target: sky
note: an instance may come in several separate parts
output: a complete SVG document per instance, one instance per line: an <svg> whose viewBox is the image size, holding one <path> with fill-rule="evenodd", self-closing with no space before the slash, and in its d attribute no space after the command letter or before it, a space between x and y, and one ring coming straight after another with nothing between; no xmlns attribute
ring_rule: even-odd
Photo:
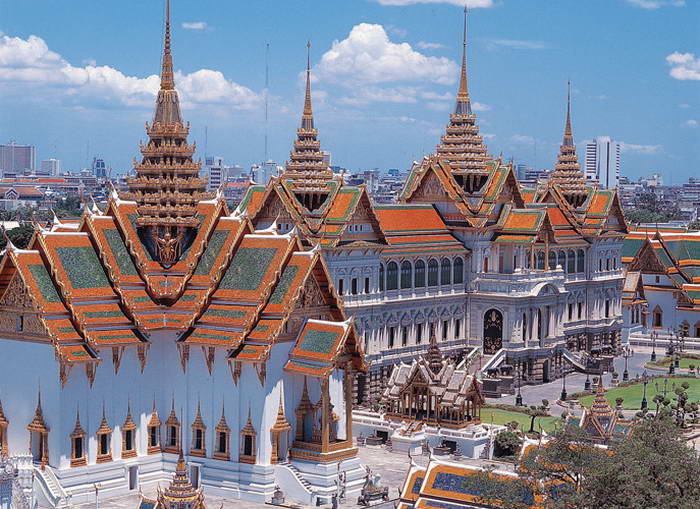
<svg viewBox="0 0 700 509"><path fill-rule="evenodd" d="M265 158L265 101L268 97L268 158L282 163L287 159L302 111L307 40L311 42L313 108L322 149L332 154L332 163L352 170L410 168L411 162L434 151L454 106L461 54L463 0L172 0L172 41L176 80L185 118L191 122L190 141L197 141L197 155L222 155L228 163L246 167ZM477 120L490 154L541 168L553 167L564 128L567 80L572 81L573 127L581 163L584 140L607 135L622 143L622 174L634 178L660 171L667 183L681 183L691 176L700 176L700 0L469 0L468 68L470 93ZM158 86L165 13L164 0L0 0L0 141L36 145L38 159L61 158L64 169L80 169L97 155L118 172L129 170L150 119ZM269 43L269 87L265 86L266 48Z"/></svg>

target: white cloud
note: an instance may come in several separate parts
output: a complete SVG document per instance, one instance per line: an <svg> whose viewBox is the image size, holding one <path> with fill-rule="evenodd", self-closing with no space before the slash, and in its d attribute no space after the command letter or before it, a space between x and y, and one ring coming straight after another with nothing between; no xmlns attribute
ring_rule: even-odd
<svg viewBox="0 0 700 509"><path fill-rule="evenodd" d="M620 144L622 152L634 152L647 155L660 153L662 146L660 145L644 145L621 142Z"/></svg>
<svg viewBox="0 0 700 509"><path fill-rule="evenodd" d="M510 140L515 143L522 144L533 144L536 140L532 137L533 136L516 134L516 135L511 136Z"/></svg>
<svg viewBox="0 0 700 509"><path fill-rule="evenodd" d="M454 100L456 96L454 93L446 92L444 94L440 94L435 92L429 91L421 93L421 97L425 99L432 100L445 101L449 101Z"/></svg>
<svg viewBox="0 0 700 509"><path fill-rule="evenodd" d="M666 59L667 63L671 66L670 75L674 78L680 80L700 80L700 58L695 58L694 53L683 53L675 52L672 54L667 56Z"/></svg>
<svg viewBox="0 0 700 509"><path fill-rule="evenodd" d="M494 4L493 0L417 0L375 0L378 4L386 6L405 6L417 4L437 4L442 3L447 4L451 4L463 7L466 2L467 7L473 8L482 7L492 7Z"/></svg>
<svg viewBox="0 0 700 509"><path fill-rule="evenodd" d="M339 102L343 104L356 105L362 105L375 102L398 103L417 103L418 88L412 87L399 87L385 88L374 86L357 87L351 95L340 97Z"/></svg>
<svg viewBox="0 0 700 509"><path fill-rule="evenodd" d="M690 104L684 103L678 105L679 108L686 109L690 108Z"/></svg>
<svg viewBox="0 0 700 509"><path fill-rule="evenodd" d="M422 41L420 41L415 45L420 49L427 50L431 50L445 48L446 46L442 44L438 43Z"/></svg>
<svg viewBox="0 0 700 509"><path fill-rule="evenodd" d="M649 10L667 6L681 7L685 6L685 0L626 0L627 3L633 6Z"/></svg>
<svg viewBox="0 0 700 509"><path fill-rule="evenodd" d="M197 22L183 22L182 25L183 28L189 30L205 30L209 29L208 23L203 21L199 21Z"/></svg>
<svg viewBox="0 0 700 509"><path fill-rule="evenodd" d="M521 50L539 50L547 48L547 44L542 41L521 40L501 39L491 39L486 41L487 46L489 49L502 48Z"/></svg>
<svg viewBox="0 0 700 509"><path fill-rule="evenodd" d="M388 32L400 38L404 38L408 35L408 31L405 29L390 24L385 27L387 31Z"/></svg>
<svg viewBox="0 0 700 509"><path fill-rule="evenodd" d="M447 58L426 56L416 51L407 43L392 43L382 25L362 23L353 27L347 38L341 41L334 41L331 49L324 54L315 69L316 76L320 79L352 86L360 84L371 84L401 81L428 81L440 84L453 84L459 71L457 65Z"/></svg>
<svg viewBox="0 0 700 509"><path fill-rule="evenodd" d="M490 140L495 138L497 136L494 134L489 133L485 133L481 136L486 140Z"/></svg>
<svg viewBox="0 0 700 509"><path fill-rule="evenodd" d="M426 103L426 107L429 109L436 111L446 111L450 109L450 104L445 102L440 102L430 101Z"/></svg>
<svg viewBox="0 0 700 509"><path fill-rule="evenodd" d="M683 127L695 128L699 125L698 121L693 119L689 119L682 124Z"/></svg>
<svg viewBox="0 0 700 509"><path fill-rule="evenodd" d="M490 111L492 108L488 105L483 103L475 102L473 103L472 104L472 110L477 112Z"/></svg>
<svg viewBox="0 0 700 509"><path fill-rule="evenodd" d="M86 65L79 67L72 65L57 53L50 50L44 40L31 34L27 39L5 36L0 37L0 88L5 93L17 93L22 97L30 97L36 100L47 100L58 99L67 104L98 108L129 107L151 107L159 86L159 76L154 74L143 78L128 76L109 66ZM176 73L176 83L185 107L192 103L225 105L235 109L253 109L260 104L261 97L251 90L225 78L222 72L204 69L188 74ZM48 93L57 89L61 90L59 94Z"/></svg>

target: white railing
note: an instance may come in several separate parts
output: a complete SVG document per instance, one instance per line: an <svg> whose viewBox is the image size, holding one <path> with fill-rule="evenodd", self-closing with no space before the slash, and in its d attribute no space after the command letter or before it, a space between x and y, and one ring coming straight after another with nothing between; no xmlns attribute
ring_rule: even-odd
<svg viewBox="0 0 700 509"><path fill-rule="evenodd" d="M34 490L37 484L45 497L52 507L61 507L66 505L67 501L67 495L50 466L46 466L42 469L36 466L34 468Z"/></svg>
<svg viewBox="0 0 700 509"><path fill-rule="evenodd" d="M503 349L499 349L488 361L481 369L479 372L479 376L482 377L486 374L489 369L495 369L506 357L506 351Z"/></svg>

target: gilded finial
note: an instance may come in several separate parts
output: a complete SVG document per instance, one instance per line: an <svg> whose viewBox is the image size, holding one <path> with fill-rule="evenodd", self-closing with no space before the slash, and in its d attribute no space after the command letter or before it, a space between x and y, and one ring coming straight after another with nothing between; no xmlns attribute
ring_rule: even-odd
<svg viewBox="0 0 700 509"><path fill-rule="evenodd" d="M571 120L570 116L571 104L571 84L570 79L567 83L567 112L566 116L565 137L565 142L567 137L571 138L572 136Z"/></svg>
<svg viewBox="0 0 700 509"><path fill-rule="evenodd" d="M455 113L460 115L471 114L471 108L468 88L467 65L467 16L468 10L465 4L464 10L463 31L463 48L460 77L460 82Z"/></svg>
<svg viewBox="0 0 700 509"><path fill-rule="evenodd" d="M310 41L307 41L307 56L306 79L305 101L302 119L301 128L310 130L314 128L313 119L313 115L311 101L310 78L310 51L311 45Z"/></svg>
<svg viewBox="0 0 700 509"><path fill-rule="evenodd" d="M166 0L165 38L162 63L161 82L161 90L170 90L174 89L174 80L173 65L171 51L170 26L170 0Z"/></svg>

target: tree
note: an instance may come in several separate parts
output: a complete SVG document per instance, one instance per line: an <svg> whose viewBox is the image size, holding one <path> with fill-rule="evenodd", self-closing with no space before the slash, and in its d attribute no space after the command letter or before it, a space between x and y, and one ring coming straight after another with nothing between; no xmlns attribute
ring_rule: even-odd
<svg viewBox="0 0 700 509"><path fill-rule="evenodd" d="M641 419L632 429L629 436L611 447L612 453L595 462L595 468L587 469L580 493L580 500L585 502L585 507L603 507L610 509L636 508L681 509L696 508L700 494L700 460L694 451L688 447L677 426L668 417L654 418Z"/></svg>
<svg viewBox="0 0 700 509"><path fill-rule="evenodd" d="M538 406L532 405L529 407L528 412L531 418L530 428L529 431L530 433L534 432L534 423L536 417L542 417L548 415L549 407L549 403L547 399L542 399L542 404Z"/></svg>
<svg viewBox="0 0 700 509"><path fill-rule="evenodd" d="M700 496L700 460L694 451L688 446L672 418L662 410L658 415L649 414L638 421L625 439L613 443L607 451L593 446L588 440L584 430L571 424L555 433L551 441L522 458L519 466L525 478L530 482L563 483L556 491L557 497L548 497L544 504L546 508L587 509L595 508L616 509L647 508L664 509L689 509L697 507L697 501Z"/></svg>
<svg viewBox="0 0 700 509"><path fill-rule="evenodd" d="M464 491L474 495L478 503L488 507L497 507L501 509L531 509L534 499L531 485L526 481L515 477L506 479L501 475L495 473L494 465L488 465L485 469L464 477L462 482Z"/></svg>
<svg viewBox="0 0 700 509"><path fill-rule="evenodd" d="M12 243L18 248L22 249L26 248L34 232L32 225L26 223L18 227L7 231L7 235ZM0 249L5 249L6 243L4 236L0 236Z"/></svg>
<svg viewBox="0 0 700 509"><path fill-rule="evenodd" d="M522 445L522 440L515 431L504 430L496 435L494 443L494 453L496 457L513 456L517 455Z"/></svg>

